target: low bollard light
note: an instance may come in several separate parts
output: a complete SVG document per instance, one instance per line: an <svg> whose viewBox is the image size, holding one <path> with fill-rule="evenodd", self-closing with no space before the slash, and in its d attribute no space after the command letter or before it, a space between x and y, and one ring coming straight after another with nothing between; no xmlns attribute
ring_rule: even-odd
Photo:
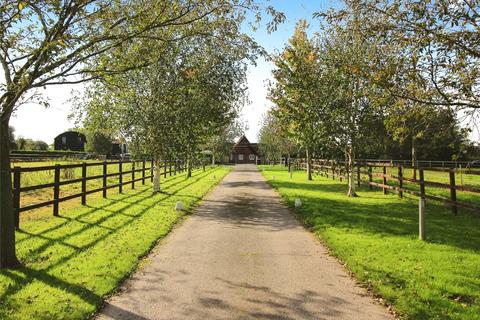
<svg viewBox="0 0 480 320"><path fill-rule="evenodd" d="M180 211L183 210L183 205L181 201L177 201L175 205L175 209L176 211Z"/></svg>
<svg viewBox="0 0 480 320"><path fill-rule="evenodd" d="M297 198L295 200L295 208L300 208L302 205L301 199Z"/></svg>
<svg viewBox="0 0 480 320"><path fill-rule="evenodd" d="M425 240L425 198L419 198L419 239L421 240Z"/></svg>

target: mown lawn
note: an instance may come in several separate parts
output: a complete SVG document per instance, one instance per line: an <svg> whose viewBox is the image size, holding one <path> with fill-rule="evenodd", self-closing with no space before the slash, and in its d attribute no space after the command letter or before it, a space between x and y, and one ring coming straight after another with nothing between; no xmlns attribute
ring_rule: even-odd
<svg viewBox="0 0 480 320"><path fill-rule="evenodd" d="M96 166L87 167L87 177L91 176L95 176L103 174L102 162L97 160L54 160L50 161L24 162L15 162L10 166L28 167L51 166L58 164L80 164L83 162L100 164ZM31 172L22 172L21 177L21 187L25 187L54 182L54 169ZM21 197L21 207L46 201L53 199L53 188L43 188L36 190L22 192ZM77 179L82 177L82 168L60 169L60 181ZM60 187L60 197L81 193L81 183L67 184ZM102 187L102 179L86 180L87 190L97 189ZM119 173L119 164L112 164L107 166L107 174ZM111 185L119 183L119 176L111 176L107 178L107 184ZM132 163L122 163L122 170L125 172L132 170ZM150 175L151 162L146 160L146 176ZM122 181L127 181L131 179L131 174L125 174ZM141 168L141 162L136 162L137 169ZM136 178L140 177L142 173L136 172ZM123 187L128 189L128 186Z"/></svg>
<svg viewBox="0 0 480 320"><path fill-rule="evenodd" d="M468 174L459 169L455 175L456 186L468 186L478 188L480 188L480 174ZM449 172L430 171L426 168L424 171L424 177L425 181L445 183L445 184L449 184ZM465 192L457 189L457 201L473 204L480 205L480 194L478 193ZM450 188L440 188L427 185L425 188L426 194L438 196L448 199L450 199ZM420 191L420 187L418 183L412 183L404 180L404 188L418 192ZM408 168L404 168L404 176L408 178L413 178L413 170ZM398 175L398 169L395 167L386 169L388 175ZM394 186L398 186L398 181L393 178L388 178L388 184ZM374 177L373 181L380 183L382 183L382 177ZM376 166L373 171L374 172L381 173L383 169ZM368 181L368 176L362 175L362 179L366 184ZM417 170L417 179L419 179L418 172Z"/></svg>
<svg viewBox="0 0 480 320"><path fill-rule="evenodd" d="M230 169L221 167L207 170L196 170L192 178L187 179L183 173L162 181L162 193L152 195L150 183L143 187L139 184L135 190L125 189L125 193L109 195L107 199L95 198L88 202L86 206L77 206L60 212L60 217L47 217L21 222L22 231L17 232L17 254L25 267L0 272L0 319L88 319L102 303L104 297L112 293L121 281L127 277L138 265L140 257L144 256L158 240L167 234L176 222L198 202ZM182 201L185 207L185 212L176 212L174 206L176 201Z"/></svg>
<svg viewBox="0 0 480 320"><path fill-rule="evenodd" d="M348 198L346 194L347 188L346 183L318 176L314 176L314 181L307 181L305 172L295 172L291 180L285 168L261 166L264 175L272 186L278 190L289 206L293 207L294 199L300 197L303 203L301 208L295 210L301 220L319 236L339 259L345 262L348 268L374 293L379 294L403 316L408 319L480 319L480 215L475 216L463 211L456 217L451 214L450 208L431 202L427 203L426 229L427 241L423 242L418 239L418 200L405 198L401 201L396 194L383 195L381 191L369 191L366 187L359 188L359 198Z"/></svg>

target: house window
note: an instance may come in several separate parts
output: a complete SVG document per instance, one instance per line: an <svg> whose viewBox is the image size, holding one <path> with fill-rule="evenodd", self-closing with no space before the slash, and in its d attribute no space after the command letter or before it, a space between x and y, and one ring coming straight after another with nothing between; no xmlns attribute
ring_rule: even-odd
<svg viewBox="0 0 480 320"><path fill-rule="evenodd" d="M238 160L241 161L245 160L244 159L244 155L243 154L239 154L238 156Z"/></svg>
<svg viewBox="0 0 480 320"><path fill-rule="evenodd" d="M234 160L234 156L232 153L230 156L230 160L233 161Z"/></svg>
<svg viewBox="0 0 480 320"><path fill-rule="evenodd" d="M63 136L62 139L62 144L66 144L67 140L66 136Z"/></svg>
<svg viewBox="0 0 480 320"><path fill-rule="evenodd" d="M255 155L254 154L250 154L249 156L249 160L251 161L255 160Z"/></svg>

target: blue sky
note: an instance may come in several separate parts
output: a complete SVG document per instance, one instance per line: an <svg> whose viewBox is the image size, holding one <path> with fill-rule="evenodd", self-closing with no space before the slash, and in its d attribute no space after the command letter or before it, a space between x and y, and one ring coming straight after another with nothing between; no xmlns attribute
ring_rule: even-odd
<svg viewBox="0 0 480 320"><path fill-rule="evenodd" d="M307 0L302 1L288 0L276 0L267 2L286 15L286 21L278 27L277 31L270 34L266 31L265 24L269 18L265 16L260 28L254 32L245 27L244 31L249 34L270 53L283 49L294 31L295 26L298 20L305 19L310 22L310 32L316 32L319 28L319 21L312 18L313 13L327 10L332 7L338 7L341 2L332 0L319 1ZM267 91L266 86L266 81L271 78L272 63L266 61L260 57L256 66L249 67L248 82L251 103L245 106L242 113L243 120L247 123L248 127L246 134L250 142L257 141L262 115L270 108L271 104L266 98Z"/></svg>
<svg viewBox="0 0 480 320"><path fill-rule="evenodd" d="M82 85L74 87L70 86L58 86L50 87L42 93L49 97L51 107L47 109L37 105L24 105L14 116L10 124L15 127L17 136L22 136L26 138L40 139L51 144L55 136L68 129L74 127L73 123L68 120L68 115L71 111L71 104L70 99L75 99L71 89L81 89ZM281 24L276 32L268 34L265 27L268 17L262 22L259 29L253 32L245 24L244 31L248 33L270 53L283 48L292 34L296 23L300 19L306 19L311 21L310 31L318 30L318 20L312 20L312 13L319 11L323 11L333 6L338 6L340 2L332 0L319 1L309 0L298 1L292 0L276 0L266 2L266 5L273 5L276 9L285 13L286 17L285 23ZM247 136L252 142L257 140L259 124L265 111L271 106L266 97L265 81L271 77L272 64L259 58L257 66L250 66L248 74L248 84L251 103L243 108L242 117L248 125Z"/></svg>

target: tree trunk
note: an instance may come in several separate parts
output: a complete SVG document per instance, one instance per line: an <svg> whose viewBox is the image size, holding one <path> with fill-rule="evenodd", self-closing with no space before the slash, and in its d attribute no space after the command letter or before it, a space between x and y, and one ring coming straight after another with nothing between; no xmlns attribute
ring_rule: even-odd
<svg viewBox="0 0 480 320"><path fill-rule="evenodd" d="M413 179L416 180L417 176L417 157L416 142L416 138L414 137L412 137L412 148L411 153L412 159L413 175Z"/></svg>
<svg viewBox="0 0 480 320"><path fill-rule="evenodd" d="M187 157L187 178L190 178L192 175L192 158L190 154Z"/></svg>
<svg viewBox="0 0 480 320"><path fill-rule="evenodd" d="M153 192L158 193L156 192L160 192L160 185L161 167L160 159L156 158L154 164L154 168L153 187Z"/></svg>
<svg viewBox="0 0 480 320"><path fill-rule="evenodd" d="M347 153L348 161L347 173L348 177L348 194L346 194L350 197L357 197L357 195L355 191L354 170L355 159L353 147L351 145L348 149Z"/></svg>
<svg viewBox="0 0 480 320"><path fill-rule="evenodd" d="M211 163L213 167L215 164L215 155L216 154L212 153L212 163Z"/></svg>
<svg viewBox="0 0 480 320"><path fill-rule="evenodd" d="M307 178L310 182L312 180L311 163L310 155L308 147L306 149L307 165Z"/></svg>
<svg viewBox="0 0 480 320"><path fill-rule="evenodd" d="M9 134L8 130L9 122L8 118L2 118L0 125L0 268L8 268L17 266L19 263L16 257L15 246L15 218L13 210L12 187L11 180L9 151L10 153Z"/></svg>
<svg viewBox="0 0 480 320"><path fill-rule="evenodd" d="M288 172L291 172L291 164L290 153L288 153L287 156L287 162L288 168Z"/></svg>

